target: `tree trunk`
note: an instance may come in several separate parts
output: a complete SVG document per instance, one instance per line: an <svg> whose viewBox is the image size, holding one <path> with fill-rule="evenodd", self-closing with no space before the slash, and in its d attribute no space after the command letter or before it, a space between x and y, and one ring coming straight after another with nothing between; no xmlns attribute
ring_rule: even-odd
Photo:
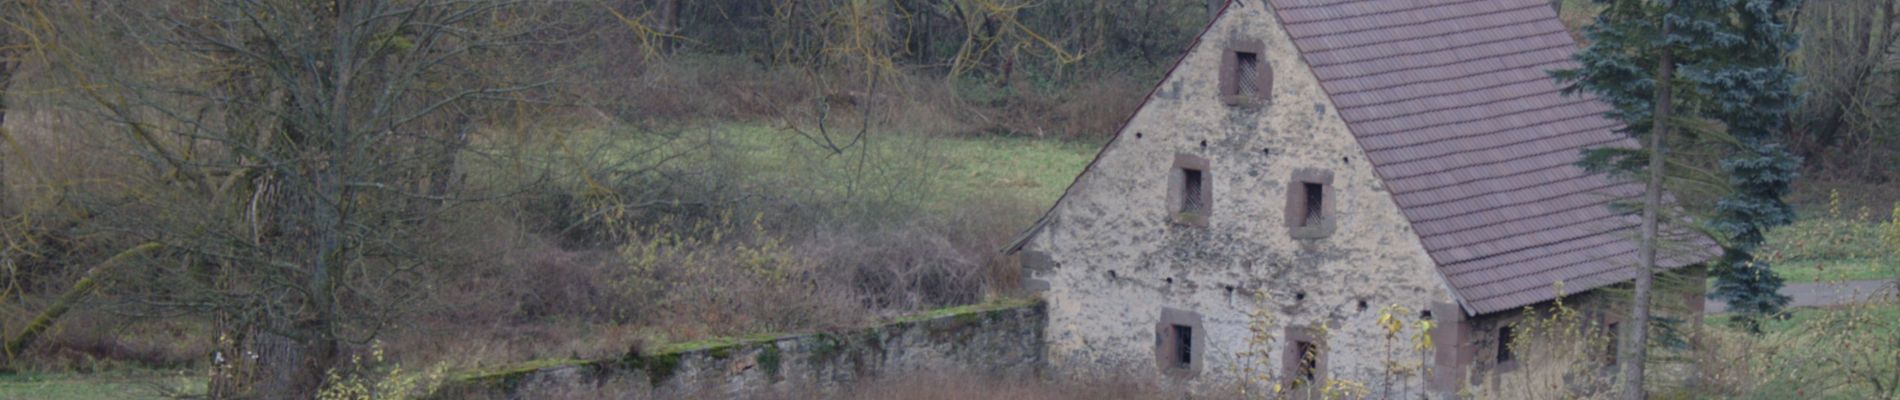
<svg viewBox="0 0 1900 400"><path fill-rule="evenodd" d="M209 390L208 397L215 399L296 399L313 398L321 389L325 378L336 361L339 347L333 339L297 340L257 327L239 328L238 333L228 333L233 342L217 354Z"/></svg>
<svg viewBox="0 0 1900 400"><path fill-rule="evenodd" d="M679 0L659 0L656 9L656 18L659 31L664 35L659 42L663 51L672 51L677 47L678 37L682 27L681 16L681 6Z"/></svg>
<svg viewBox="0 0 1900 400"><path fill-rule="evenodd" d="M38 339L40 334L57 322L61 317L96 288L99 280L109 275L116 266L126 263L130 258L157 250L162 246L155 243L147 243L127 250L90 268L75 284L51 305L33 318L21 331L5 341L2 357L6 362L1 364L11 365L11 361L20 355Z"/></svg>
<svg viewBox="0 0 1900 400"><path fill-rule="evenodd" d="M1655 108L1650 138L1648 168L1649 179L1644 192L1645 202L1642 224L1642 243L1639 249L1639 269L1636 276L1631 319L1627 324L1630 330L1623 345L1622 369L1625 392L1623 398L1630 400L1641 400L1647 397L1644 386L1647 337L1650 319L1650 302L1658 251L1659 211L1662 206L1662 194L1664 179L1665 137L1668 133L1668 123L1672 109L1672 94L1670 86L1674 73L1671 48L1664 46L1661 51L1656 80ZM1665 19L1661 24L1662 37L1668 37L1671 29Z"/></svg>
<svg viewBox="0 0 1900 400"><path fill-rule="evenodd" d="M10 27L0 27L0 142L10 142L9 138L12 133L5 128L5 120L10 107L9 98L10 86L18 65L15 52L14 36ZM7 185L5 160L9 157L0 157L0 218L11 216L13 209L9 200L10 190ZM7 149L0 146L0 153L4 153Z"/></svg>
<svg viewBox="0 0 1900 400"><path fill-rule="evenodd" d="M424 193L433 199L425 203L440 205L449 194L459 176L456 171L460 151L466 148L470 136L476 125L472 118L466 115L454 115L450 124L449 137L443 139L444 148L436 149L425 147L425 151L433 150L435 154L423 155L433 159L424 178Z"/></svg>

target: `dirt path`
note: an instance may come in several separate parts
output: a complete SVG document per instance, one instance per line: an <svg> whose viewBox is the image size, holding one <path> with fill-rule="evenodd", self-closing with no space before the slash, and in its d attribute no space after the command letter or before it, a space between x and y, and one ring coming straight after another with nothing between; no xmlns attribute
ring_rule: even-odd
<svg viewBox="0 0 1900 400"><path fill-rule="evenodd" d="M1875 281L1859 281L1808 283L1791 283L1784 286L1780 292L1792 299L1788 307L1824 307L1864 302L1875 296L1892 294L1894 280L1877 280ZM1725 303L1712 300L1707 304L1706 312L1710 314L1726 312L1727 308Z"/></svg>

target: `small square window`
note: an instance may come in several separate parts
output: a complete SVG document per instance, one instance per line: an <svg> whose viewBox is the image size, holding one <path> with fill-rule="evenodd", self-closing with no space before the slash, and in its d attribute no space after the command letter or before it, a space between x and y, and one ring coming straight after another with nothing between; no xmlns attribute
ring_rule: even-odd
<svg viewBox="0 0 1900 400"><path fill-rule="evenodd" d="M1294 239L1319 239L1329 236L1336 228L1335 204L1337 200L1332 186L1333 176L1331 171L1320 169L1301 169L1293 172L1285 192L1287 196L1285 206L1284 221Z"/></svg>
<svg viewBox="0 0 1900 400"><path fill-rule="evenodd" d="M1280 362L1281 374L1285 384L1296 389L1308 384L1325 382L1327 373L1326 349L1321 334L1311 327L1288 327L1285 336L1286 340Z"/></svg>
<svg viewBox="0 0 1900 400"><path fill-rule="evenodd" d="M1264 43L1258 40L1239 38L1229 44L1220 67L1220 78L1219 95L1228 106L1246 106L1265 105L1270 99L1272 90L1273 72L1263 56L1265 48Z"/></svg>
<svg viewBox="0 0 1900 400"><path fill-rule="evenodd" d="M1323 184L1317 183L1307 182L1302 184L1304 189L1305 200L1303 206L1304 209L1301 214L1301 220L1298 226L1305 227L1309 227L1317 224L1323 219L1324 189Z"/></svg>
<svg viewBox="0 0 1900 400"><path fill-rule="evenodd" d="M1201 316L1195 312L1163 307L1160 321L1153 325L1155 342L1154 354L1156 365L1163 374L1174 378L1191 379L1198 375L1205 345L1205 333L1201 328Z"/></svg>
<svg viewBox="0 0 1900 400"><path fill-rule="evenodd" d="M1512 350L1513 344L1516 338L1514 328L1510 326L1500 327L1498 332L1497 363L1502 364L1508 363L1514 360L1515 356Z"/></svg>
<svg viewBox="0 0 1900 400"><path fill-rule="evenodd" d="M1202 196L1205 183L1205 171L1190 169L1182 169L1183 178L1182 199L1179 212L1200 215L1204 215L1207 208L1207 201Z"/></svg>
<svg viewBox="0 0 1900 400"><path fill-rule="evenodd" d="M1256 98L1262 95L1259 81L1264 78L1261 73L1259 53L1240 51L1235 53L1236 59L1236 74L1238 81L1236 86L1237 92L1230 94L1248 97Z"/></svg>
<svg viewBox="0 0 1900 400"><path fill-rule="evenodd" d="M1179 325L1173 325L1172 330L1174 337L1176 366L1180 368L1186 368L1192 365L1193 344L1193 328L1189 326Z"/></svg>
<svg viewBox="0 0 1900 400"><path fill-rule="evenodd" d="M1295 354L1299 359L1295 361L1297 367L1294 372L1295 386L1304 383L1316 382L1320 355L1317 346L1310 342L1301 341L1294 344L1297 351Z"/></svg>
<svg viewBox="0 0 1900 400"><path fill-rule="evenodd" d="M1169 181L1169 203L1167 211L1171 213L1173 221L1189 226L1204 227L1214 211L1212 201L1212 188L1214 184L1210 168L1211 164L1206 158L1184 153L1177 154Z"/></svg>

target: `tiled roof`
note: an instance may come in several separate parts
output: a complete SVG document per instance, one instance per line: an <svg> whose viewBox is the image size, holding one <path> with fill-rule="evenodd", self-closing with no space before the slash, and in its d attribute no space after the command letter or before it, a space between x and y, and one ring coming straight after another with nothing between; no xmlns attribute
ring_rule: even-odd
<svg viewBox="0 0 1900 400"><path fill-rule="evenodd" d="M1294 42L1347 123L1454 292L1473 313L1484 314L1555 299L1554 282L1563 281L1565 292L1574 293L1632 279L1637 261L1637 219L1612 212L1607 202L1640 196L1643 184L1590 174L1575 166L1582 149L1607 146L1636 147L1634 140L1613 131L1619 124L1602 116L1609 106L1591 98L1562 95L1547 70L1575 67L1570 57L1578 47L1546 0L1269 0ZM1707 260L1715 246L1706 237L1694 234L1690 241L1697 254L1663 262L1670 269Z"/></svg>

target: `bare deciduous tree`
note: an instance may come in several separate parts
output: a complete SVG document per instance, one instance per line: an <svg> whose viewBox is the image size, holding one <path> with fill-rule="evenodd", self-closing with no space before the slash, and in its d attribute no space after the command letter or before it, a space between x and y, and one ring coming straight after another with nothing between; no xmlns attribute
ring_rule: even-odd
<svg viewBox="0 0 1900 400"><path fill-rule="evenodd" d="M150 170L127 174L118 185L138 189L119 200L128 203L95 220L129 236L163 243L166 250L155 266L164 272L136 304L154 309L196 311L215 316L222 336L211 389L213 397L306 398L320 388L348 345L370 342L430 289L432 230L441 211L479 195L460 191L454 167L479 122L471 108L497 102L528 102L551 87L556 69L564 41L602 24L569 22L592 18L597 8L585 1L434 0L240 1L208 0L154 3L36 4L64 17L59 30L64 61L56 71L75 83L82 107L112 133L123 155L144 161ZM498 69L526 57L543 57L540 69Z"/></svg>
<svg viewBox="0 0 1900 400"><path fill-rule="evenodd" d="M5 122L10 107L9 94L25 45L18 40L20 23L12 16L18 15L18 3L10 0L0 0L0 143L8 142L11 135L6 129ZM10 216L12 211L6 177L6 157L0 157L0 220ZM0 253L0 263L5 263L6 255ZM0 154L4 154L6 148L0 147Z"/></svg>
<svg viewBox="0 0 1900 400"><path fill-rule="evenodd" d="M1850 177L1879 179L1889 163L1879 158L1894 150L1891 146L1900 143L1892 137L1893 125L1890 111L1893 88L1886 75L1896 44L1900 44L1900 13L1895 13L1899 1L1889 0L1804 1L1798 17L1794 20L1803 39L1792 62L1802 74L1803 102L1792 119L1792 144L1797 152L1816 166Z"/></svg>

